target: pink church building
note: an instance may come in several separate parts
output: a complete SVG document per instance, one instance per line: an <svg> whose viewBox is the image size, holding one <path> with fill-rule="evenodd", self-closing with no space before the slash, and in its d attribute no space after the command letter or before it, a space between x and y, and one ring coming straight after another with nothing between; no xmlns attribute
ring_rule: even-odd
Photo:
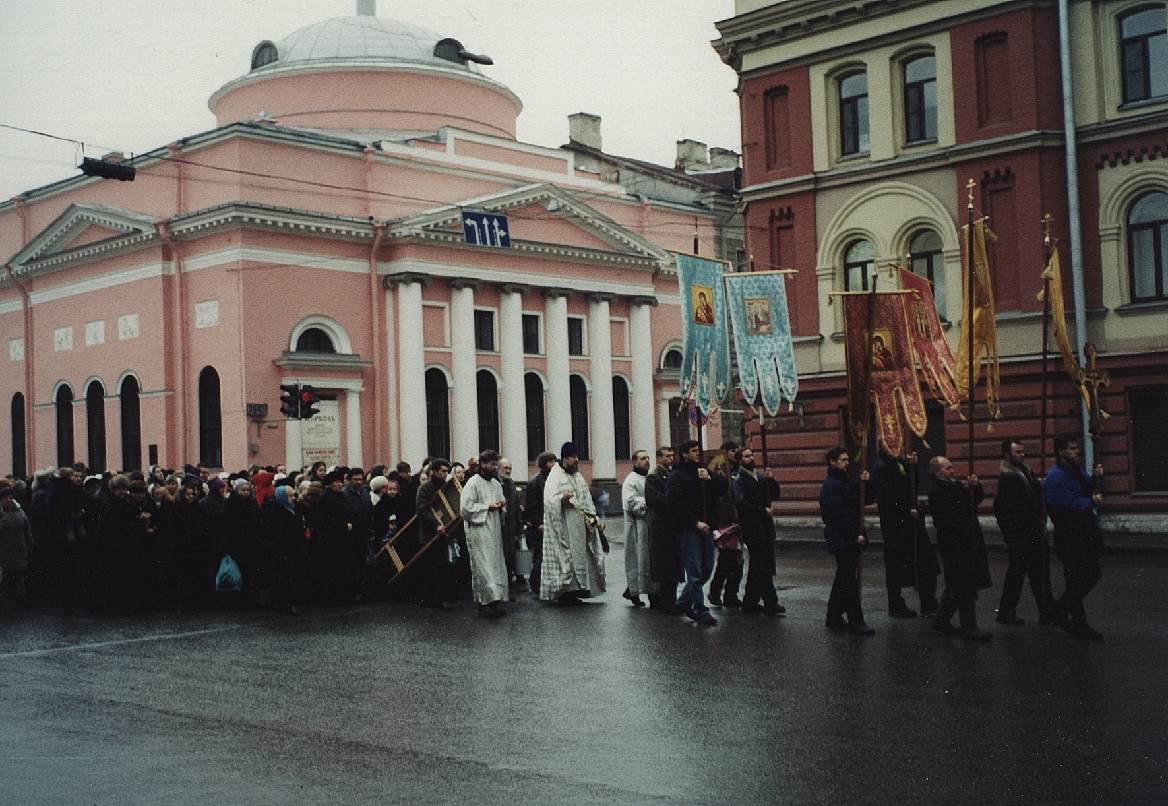
<svg viewBox="0 0 1168 806"><path fill-rule="evenodd" d="M0 469L20 474L76 460L107 469L190 463L233 469L254 463L296 466L313 459L355 466L444 455L463 461L486 447L497 447L521 469L541 451L574 439L594 480L616 479L627 471L630 452L689 436L685 415L676 411L681 318L672 250L730 257L720 222L733 207L722 175L661 168L654 177L673 194L633 195L620 181L631 162L605 159L598 138L556 149L516 141L520 98L485 72L460 42L377 15L363 2L357 16L327 20L254 47L250 71L222 87L208 101L216 126L137 157L132 183L78 175L0 203L0 399L10 403L9 427L0 428ZM279 413L281 384L311 384L326 397L313 420L285 420ZM490 231L463 222L466 212L481 213ZM510 245L494 225L505 215ZM721 439L712 422L706 440Z"/></svg>

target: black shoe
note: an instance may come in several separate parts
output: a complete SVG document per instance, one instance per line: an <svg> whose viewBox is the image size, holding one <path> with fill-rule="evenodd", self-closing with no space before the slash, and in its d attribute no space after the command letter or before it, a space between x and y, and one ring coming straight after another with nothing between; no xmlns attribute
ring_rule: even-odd
<svg viewBox="0 0 1168 806"><path fill-rule="evenodd" d="M696 615L695 620L699 626L716 626L718 623L717 619L712 616L708 611L706 611Z"/></svg>
<svg viewBox="0 0 1168 806"><path fill-rule="evenodd" d="M876 630L863 623L855 625L849 625L848 630L852 635L866 637L874 636Z"/></svg>
<svg viewBox="0 0 1168 806"><path fill-rule="evenodd" d="M707 597L710 604L718 606L722 606L723 602L720 593L716 593L711 591Z"/></svg>
<svg viewBox="0 0 1168 806"><path fill-rule="evenodd" d="M920 617L924 618L930 618L935 617L938 609L938 604L934 602L932 603L921 603Z"/></svg>
<svg viewBox="0 0 1168 806"><path fill-rule="evenodd" d="M765 606L764 605L763 612L769 616L786 616L786 608L777 602Z"/></svg>
<svg viewBox="0 0 1168 806"><path fill-rule="evenodd" d="M478 613L480 617L497 618L505 615L503 611L493 606L496 603L492 603L492 605L478 605Z"/></svg>
<svg viewBox="0 0 1168 806"><path fill-rule="evenodd" d="M903 601L895 603L889 605L889 616L893 618L916 618L917 612L908 607Z"/></svg>
<svg viewBox="0 0 1168 806"><path fill-rule="evenodd" d="M741 607L742 602L737 595L730 594L726 594L723 598L722 602L723 606L732 608Z"/></svg>
<svg viewBox="0 0 1168 806"><path fill-rule="evenodd" d="M644 607L645 603L641 600L640 595L632 594L627 587L622 594L623 598L627 599L634 607L639 608Z"/></svg>
<svg viewBox="0 0 1168 806"><path fill-rule="evenodd" d="M935 631L947 635L954 635L959 633L960 629L947 620L935 620L931 628Z"/></svg>
<svg viewBox="0 0 1168 806"><path fill-rule="evenodd" d="M1025 625L1025 620L1016 616L1014 613L1003 612L999 612L996 618L996 622L1003 625L1020 627Z"/></svg>
<svg viewBox="0 0 1168 806"><path fill-rule="evenodd" d="M1038 624L1041 626L1057 626L1059 623L1058 619L1052 607L1040 613Z"/></svg>
<svg viewBox="0 0 1168 806"><path fill-rule="evenodd" d="M838 632L847 630L849 625L844 619L829 619L826 623L826 628L831 631Z"/></svg>
<svg viewBox="0 0 1168 806"><path fill-rule="evenodd" d="M743 614L759 614L763 612L763 607L757 604L742 604L740 612Z"/></svg>
<svg viewBox="0 0 1168 806"><path fill-rule="evenodd" d="M961 630L962 639L981 642L987 642L991 640L991 634L976 627L973 627Z"/></svg>

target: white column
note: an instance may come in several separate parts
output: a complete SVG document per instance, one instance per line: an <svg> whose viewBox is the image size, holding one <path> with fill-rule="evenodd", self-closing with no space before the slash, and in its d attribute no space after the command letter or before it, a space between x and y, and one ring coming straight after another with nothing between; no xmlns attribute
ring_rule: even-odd
<svg viewBox="0 0 1168 806"><path fill-rule="evenodd" d="M567 290L550 289L546 292L545 323L547 350L547 449L558 454L562 444L571 439L571 424L567 319Z"/></svg>
<svg viewBox="0 0 1168 806"><path fill-rule="evenodd" d="M501 374L502 378L500 419L501 435L501 453L512 460L514 468L527 463L527 421L524 379L524 350L522 328L522 298L527 289L521 286L505 285L500 288L500 332Z"/></svg>
<svg viewBox="0 0 1168 806"><path fill-rule="evenodd" d="M479 449L476 373L476 354L474 336L474 293L475 283L467 281L451 281L452 368L453 384L451 392L451 429L452 461L466 462L469 457L478 455Z"/></svg>
<svg viewBox="0 0 1168 806"><path fill-rule="evenodd" d="M657 403L657 419L658 447L670 445L671 436L670 421L670 404L668 399L660 399Z"/></svg>
<svg viewBox="0 0 1168 806"><path fill-rule="evenodd" d="M610 295L598 295L591 296L589 307L589 346L591 385L590 416L590 433L593 481L616 479L614 412L612 377L612 347L611 342Z"/></svg>
<svg viewBox="0 0 1168 806"><path fill-rule="evenodd" d="M630 300L629 334L632 357L631 424L632 450L644 449L651 453L655 450L654 439L654 402L652 345L650 315L650 308L657 300L639 296Z"/></svg>
<svg viewBox="0 0 1168 806"><path fill-rule="evenodd" d="M362 423L361 418L360 391L350 390L346 392L346 463L351 467L363 467Z"/></svg>
<svg viewBox="0 0 1168 806"><path fill-rule="evenodd" d="M422 284L419 278L411 277L400 281L397 287L397 340L398 346L397 399L400 403L409 401L408 405L397 405L400 420L397 424L401 447L397 457L391 457L389 461L402 460L410 462L413 467L419 467L427 452L427 414L424 400L425 374L422 305Z"/></svg>

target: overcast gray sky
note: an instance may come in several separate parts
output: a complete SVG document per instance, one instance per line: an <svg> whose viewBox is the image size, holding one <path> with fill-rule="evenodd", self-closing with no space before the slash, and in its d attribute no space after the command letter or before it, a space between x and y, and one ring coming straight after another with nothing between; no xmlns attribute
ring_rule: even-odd
<svg viewBox="0 0 1168 806"><path fill-rule="evenodd" d="M519 119L520 140L555 147L567 141L567 115L581 110L601 115L604 146L607 151L672 165L676 140L687 137L740 151L740 135L734 71L722 64L708 42L718 36L713 22L733 16L732 0L378 0L378 15L401 19L461 40L470 50L492 56L496 64L483 70L515 91L526 107ZM94 143L85 153L98 157L105 146L139 153L215 126L206 99L223 84L247 71L253 46L262 39L279 40L299 27L331 17L355 14L356 0L0 0L0 53L5 55L0 77L0 122ZM0 199L77 173L78 153L73 145L0 129Z"/></svg>

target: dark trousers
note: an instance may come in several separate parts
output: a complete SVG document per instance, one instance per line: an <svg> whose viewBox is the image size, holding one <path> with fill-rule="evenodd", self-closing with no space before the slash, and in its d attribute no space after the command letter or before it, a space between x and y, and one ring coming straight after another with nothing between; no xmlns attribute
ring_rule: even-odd
<svg viewBox="0 0 1168 806"><path fill-rule="evenodd" d="M1027 577L1041 615L1053 605L1053 597L1051 592L1048 560L1041 543L1022 540L1007 544L1009 561L999 605L999 613L1005 615L1014 615L1020 600L1024 581Z"/></svg>
<svg viewBox="0 0 1168 806"><path fill-rule="evenodd" d="M959 616L959 622L962 630L973 630L978 628L976 617L976 592L971 595L965 594L958 595L952 588L947 585L941 599L936 618L938 622L949 622L956 611Z"/></svg>
<svg viewBox="0 0 1168 806"><path fill-rule="evenodd" d="M714 562L714 543L711 535L703 535L692 529L681 531L678 537L686 579L685 584L677 601L678 605L688 609L697 614L708 612L703 593L703 587L710 578Z"/></svg>
<svg viewBox="0 0 1168 806"><path fill-rule="evenodd" d="M528 528L526 535L527 543L532 553L532 569L529 578L529 583L531 591L538 594L540 587L540 581L542 565L542 553L543 533L537 528Z"/></svg>
<svg viewBox="0 0 1168 806"><path fill-rule="evenodd" d="M767 537L747 539L746 543L749 554L749 563L747 567L744 606L769 606L777 604L778 598L773 579L775 572L775 564L774 543Z"/></svg>
<svg viewBox="0 0 1168 806"><path fill-rule="evenodd" d="M1064 592L1058 601L1058 607L1068 614L1073 626L1085 626L1087 622L1083 601L1090 592L1101 579L1101 569L1097 557L1089 556L1080 556L1064 560L1064 577L1066 585Z"/></svg>
<svg viewBox="0 0 1168 806"><path fill-rule="evenodd" d="M855 627L865 624L860 597L859 582L857 578L857 570L860 553L860 547L854 544L845 544L837 547L834 553L836 564L836 572L828 604L827 623L832 626L841 624L846 613L848 623Z"/></svg>
<svg viewBox="0 0 1168 806"><path fill-rule="evenodd" d="M732 601L738 599L738 594L743 572L743 554L741 549L718 549L717 560L710 587L710 595L715 597L722 596L724 587L724 596Z"/></svg>

